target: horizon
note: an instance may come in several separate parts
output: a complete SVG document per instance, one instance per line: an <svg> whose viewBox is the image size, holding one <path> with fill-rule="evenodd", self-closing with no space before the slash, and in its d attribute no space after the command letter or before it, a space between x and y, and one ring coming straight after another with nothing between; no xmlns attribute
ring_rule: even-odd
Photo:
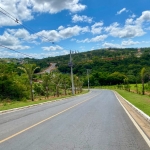
<svg viewBox="0 0 150 150"><path fill-rule="evenodd" d="M149 49L150 51L150 47L146 47L136 48L132 47L132 49L131 47L125 48L110 48L112 47L108 48L96 49L88 51L78 52L72 51L71 55L72 53L72 55L76 54L85 53L96 51L102 50L113 51L117 50L115 51L120 50L120 51L123 50L130 50L130 49L137 51L138 54L139 51L139 49L141 53L143 49ZM0 58L1 59L3 60L4 59L11 59L9 60L13 59L18 60L33 59L37 60L35 59L39 60L38 59L40 60L50 58L61 57L65 56L69 56L71 54L69 53L67 54L58 55L54 56L50 56L42 58L35 58L31 57L33 58L29 57L19 57L21 58L17 57L19 58L12 57L8 58L10 57Z"/></svg>

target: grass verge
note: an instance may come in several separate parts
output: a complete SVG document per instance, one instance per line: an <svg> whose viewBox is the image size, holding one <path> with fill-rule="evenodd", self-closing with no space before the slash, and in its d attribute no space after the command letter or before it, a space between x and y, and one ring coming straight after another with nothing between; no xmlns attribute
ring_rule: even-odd
<svg viewBox="0 0 150 150"><path fill-rule="evenodd" d="M123 90L115 89L115 91L116 91L123 97L135 106L141 110L145 113L150 116L150 96L146 95L141 95L134 93Z"/></svg>
<svg viewBox="0 0 150 150"><path fill-rule="evenodd" d="M55 97L47 99L41 99L43 100L37 99L34 101L18 101L4 102L0 102L0 111L7 110L15 108L23 107L32 105L37 104L43 103L44 102L48 102L56 100L59 100L63 98L67 98L73 96L71 95L67 95L65 96ZM83 92L79 94L75 94L78 95L84 94L88 92L88 90L83 90Z"/></svg>

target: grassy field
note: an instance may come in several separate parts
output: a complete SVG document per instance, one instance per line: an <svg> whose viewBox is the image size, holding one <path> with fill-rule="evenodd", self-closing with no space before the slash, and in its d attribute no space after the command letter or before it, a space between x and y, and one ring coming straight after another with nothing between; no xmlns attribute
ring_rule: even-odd
<svg viewBox="0 0 150 150"><path fill-rule="evenodd" d="M130 84L130 90L136 93L137 93L137 89L138 91L138 93L141 94L142 92L142 84L137 84L137 86L136 88L136 84ZM145 87L145 94L150 95L150 83L146 83L144 87Z"/></svg>
<svg viewBox="0 0 150 150"><path fill-rule="evenodd" d="M150 116L150 96L146 95L141 95L134 93L123 90L115 89L115 91L116 91L127 100L135 106L144 112L148 115Z"/></svg>
<svg viewBox="0 0 150 150"><path fill-rule="evenodd" d="M59 100L63 98L71 97L73 95L69 95L65 96L53 97L47 98L49 99L41 98L36 98L35 101L29 101L31 100L25 101L12 101L4 102L0 102L0 111L11 109L16 108L27 106L41 103L46 102L57 100ZM83 90L83 92L79 94L75 94L77 95L84 94L88 92L88 90Z"/></svg>

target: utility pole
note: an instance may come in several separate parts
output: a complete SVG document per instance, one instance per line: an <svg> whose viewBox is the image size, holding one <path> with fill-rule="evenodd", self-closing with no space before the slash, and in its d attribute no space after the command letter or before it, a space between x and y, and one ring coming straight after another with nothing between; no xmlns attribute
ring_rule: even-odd
<svg viewBox="0 0 150 150"><path fill-rule="evenodd" d="M88 81L88 92L90 90L89 85L89 70L91 69L87 69L87 73Z"/></svg>
<svg viewBox="0 0 150 150"><path fill-rule="evenodd" d="M69 65L71 69L71 77L72 89L72 95L75 95L74 89L74 85L73 74L73 67L72 69L73 66L71 54L71 49L70 51L70 60Z"/></svg>

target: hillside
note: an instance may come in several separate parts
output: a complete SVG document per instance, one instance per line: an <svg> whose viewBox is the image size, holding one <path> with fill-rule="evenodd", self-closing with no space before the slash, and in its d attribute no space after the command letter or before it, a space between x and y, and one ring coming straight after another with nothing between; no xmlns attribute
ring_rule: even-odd
<svg viewBox="0 0 150 150"><path fill-rule="evenodd" d="M145 87L148 91L150 88L150 81L149 83L150 77L150 48L141 49L141 50L133 49L114 49L100 50L96 50L80 53L72 54L73 64L74 82L76 87L79 86L79 89L82 89L82 86L87 86L88 80L87 71L89 75L90 85L91 86L116 85L120 86L125 85L128 90L130 82L131 83L135 84L143 82L148 83ZM34 90L38 96L38 94L43 96L48 94L47 89L49 86L49 92L59 95L56 89L61 88L64 92L64 88L69 90L71 85L70 78L70 68L68 65L70 55L63 55L65 56L60 56L45 58L40 60L38 59L31 59L27 58L19 60L15 59L0 59L0 100L7 98L20 100L24 99L28 99L31 92L29 84L31 79L28 79L27 73L31 74L33 69L37 66L41 67L35 70L33 77ZM52 64L56 64L59 71L55 71L55 75L49 74L37 74L48 68L50 63ZM23 69L18 69L22 67L28 69L28 72L22 72ZM52 65L47 72L52 69L53 70L55 66Z"/></svg>
<svg viewBox="0 0 150 150"><path fill-rule="evenodd" d="M72 56L74 67L74 73L78 75L86 75L86 69L92 69L92 72L108 72L106 73L120 72L126 75L137 75L143 66L144 67L149 67L150 65L150 48L145 48L137 49L133 48L123 49L110 48L108 49L102 49L89 51L80 53L76 53L72 54ZM70 69L68 65L70 57L69 55L63 55L65 56L47 57L49 58L39 59L32 59L26 58L22 60L10 59L3 59L3 61L7 62L12 61L19 64L24 62L33 63L34 63L41 68L36 71L39 72L49 67L50 62L51 63L56 63L56 67L57 66L59 71L63 73L70 73Z"/></svg>
<svg viewBox="0 0 150 150"><path fill-rule="evenodd" d="M73 64L73 70L74 74L83 78L84 79L84 83L87 83L86 79L87 73L87 69L90 69L90 75L91 85L102 85L115 84L122 83L124 78L127 77L130 83L141 82L140 76L140 72L143 67L144 67L148 70L149 70L150 62L150 48L146 48L136 49L132 48L124 49L119 49L111 48L109 49L102 49L85 52L72 54ZM59 56L46 58L39 60L30 60L30 61L35 63L42 68L46 67L51 63L57 63L58 70L62 73L65 74L70 74L70 68L68 64L70 57L69 55L65 55L63 56ZM115 76L119 76L119 80L114 79ZM146 81L148 81L150 77L146 76ZM116 72L121 73L116 75ZM111 76L112 74L113 78Z"/></svg>

